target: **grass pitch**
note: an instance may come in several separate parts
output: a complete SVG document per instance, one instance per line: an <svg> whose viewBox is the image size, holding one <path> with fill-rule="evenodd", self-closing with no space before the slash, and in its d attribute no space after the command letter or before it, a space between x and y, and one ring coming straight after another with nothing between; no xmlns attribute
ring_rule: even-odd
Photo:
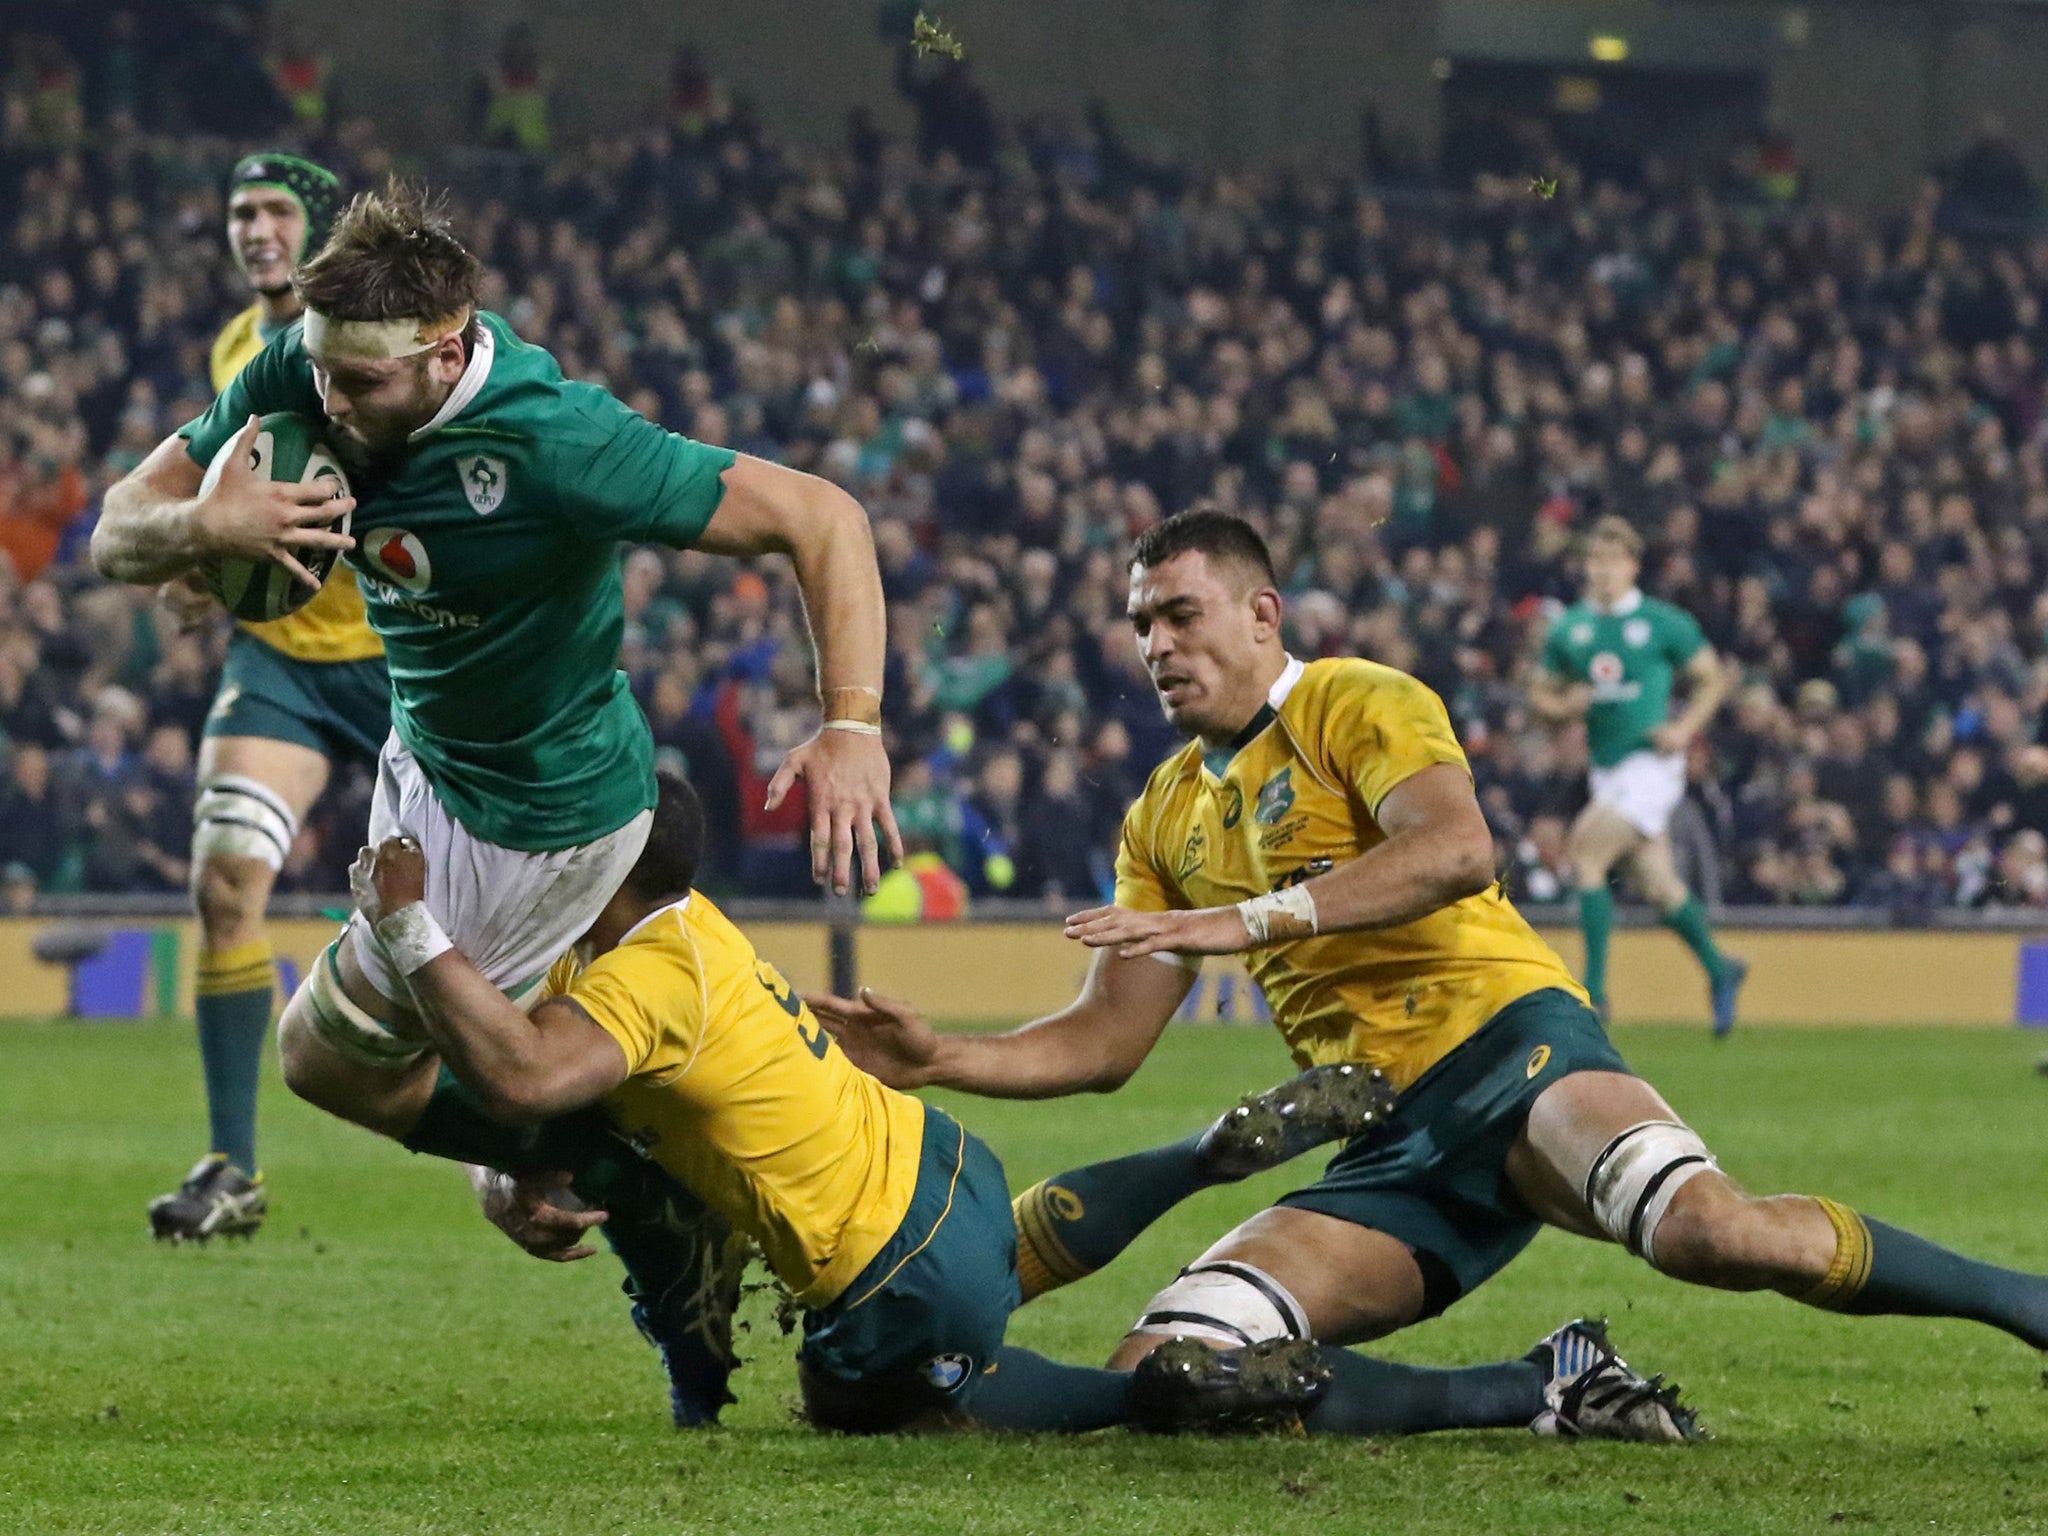
<svg viewBox="0 0 2048 1536"><path fill-rule="evenodd" d="M1397 1359L1448 1365L1514 1354L1576 1312L1605 1312L1630 1359L1681 1379L1719 1439L1695 1450L1557 1444L1506 1431L1387 1441L1158 1441L1115 1432L1078 1439L857 1440L818 1437L792 1421L792 1348L755 1301L738 1405L721 1431L683 1436L668 1427L658 1363L629 1325L609 1256L565 1268L531 1262L480 1222L457 1173L312 1112L267 1082L262 1134L274 1214L255 1242L174 1251L148 1242L142 1210L204 1147L198 1066L188 1027L0 1022L0 1162L9 1196L0 1263L0 1532L63 1533L857 1533L1536 1532L2039 1531L2048 1527L2048 1403L2038 1360L2007 1337L1968 1324L1827 1317L1778 1300L1689 1292L1605 1247L1548 1233L1502 1277L1442 1319L1380 1346ZM1621 1030L1618 1041L1752 1187L1822 1190L1972 1252L2031 1269L2048 1268L2042 1185L2043 1083L2026 1036L1985 1032L1748 1032L1719 1047L1690 1031ZM1250 1028L1175 1029L1151 1064L1116 1097L1021 1105L948 1100L1006 1158L1014 1187L1058 1169L1179 1135L1288 1067L1275 1036ZM1104 1274L1025 1309L1011 1338L1069 1359L1099 1360L1153 1289L1225 1227L1316 1170L1314 1162L1188 1202Z"/></svg>

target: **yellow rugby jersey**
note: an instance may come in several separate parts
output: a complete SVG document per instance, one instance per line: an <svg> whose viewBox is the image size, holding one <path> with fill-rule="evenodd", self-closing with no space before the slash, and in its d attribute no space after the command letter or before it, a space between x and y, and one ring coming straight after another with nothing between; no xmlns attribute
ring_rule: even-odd
<svg viewBox="0 0 2048 1536"><path fill-rule="evenodd" d="M292 659L325 663L353 661L382 655L383 645L369 624L354 569L337 560L319 592L301 608L283 618L264 623L242 622L242 628ZM264 312L259 302L235 316L217 336L210 354L211 383L218 395L266 345L261 327Z"/></svg>
<svg viewBox="0 0 2048 1536"><path fill-rule="evenodd" d="M697 893L644 919L618 946L584 968L567 955L549 973L550 992L573 999L621 1045L632 1075L606 1100L609 1113L653 1158L759 1244L769 1265L802 1305L815 1309L834 1300L895 1234L909 1208L919 1173L925 1106L854 1067L780 975L713 903Z"/></svg>
<svg viewBox="0 0 2048 1536"><path fill-rule="evenodd" d="M1427 686L1405 674L1360 658L1291 661L1272 693L1266 724L1231 757L1219 778L1195 741L1158 768L1125 818L1117 867L1116 904L1156 912L1228 905L1318 876L1385 841L1374 815L1387 793L1414 773L1439 762L1469 767L1442 702ZM1403 1090L1510 1002L1553 986L1586 997L1568 970L1495 886L1404 926L1325 935L1251 950L1244 957L1299 1065L1355 1061L1378 1067Z"/></svg>

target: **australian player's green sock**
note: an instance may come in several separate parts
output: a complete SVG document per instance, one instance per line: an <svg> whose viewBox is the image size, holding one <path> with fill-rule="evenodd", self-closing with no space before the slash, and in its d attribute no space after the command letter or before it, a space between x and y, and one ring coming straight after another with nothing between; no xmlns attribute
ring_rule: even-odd
<svg viewBox="0 0 2048 1536"><path fill-rule="evenodd" d="M210 1125L211 1150L252 1176L257 1172L255 1133L258 1091L263 1050L272 1019L275 976L273 949L268 939L259 939L221 950L203 951L199 957L195 1006Z"/></svg>
<svg viewBox="0 0 2048 1536"><path fill-rule="evenodd" d="M966 1406L975 1423L985 1428L1023 1432L1084 1432L1125 1422L1130 1373L1059 1363L1015 1346L1004 1345L980 1377Z"/></svg>
<svg viewBox="0 0 2048 1536"><path fill-rule="evenodd" d="M1074 1281L1108 1264L1165 1211L1199 1190L1222 1180L1204 1170L1197 1154L1202 1132L1170 1145L1068 1171L1036 1184L1016 1197L1012 1205L1019 1235L1018 1270L1024 1300Z"/></svg>
<svg viewBox="0 0 2048 1536"><path fill-rule="evenodd" d="M1978 1321L2006 1331L2038 1349L2048 1349L2048 1278L1972 1259L1821 1197L1818 1202L1836 1230L1837 1248L1833 1264L1821 1283L1799 1299L1815 1306L1851 1314L1958 1317Z"/></svg>
<svg viewBox="0 0 2048 1536"><path fill-rule="evenodd" d="M1430 1369L1389 1362L1334 1347L1322 1351L1333 1375L1324 1397L1302 1420L1310 1434L1343 1435L1408 1434L1450 1429L1528 1426L1543 1409L1543 1369L1526 1359L1458 1369Z"/></svg>
<svg viewBox="0 0 2048 1536"><path fill-rule="evenodd" d="M1583 984L1597 1004L1607 997L1607 968L1614 904L1611 890L1603 885L1594 889L1582 889L1579 894L1579 915L1585 950Z"/></svg>
<svg viewBox="0 0 2048 1536"><path fill-rule="evenodd" d="M1704 905L1696 895L1689 895L1682 905L1661 915L1661 921L1686 943L1712 978L1720 978L1727 970L1730 963L1719 949L1713 937Z"/></svg>

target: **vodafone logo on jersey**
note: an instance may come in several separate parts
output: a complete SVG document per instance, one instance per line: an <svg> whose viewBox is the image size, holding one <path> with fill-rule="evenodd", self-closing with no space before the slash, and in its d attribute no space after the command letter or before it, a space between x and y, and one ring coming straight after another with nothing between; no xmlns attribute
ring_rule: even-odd
<svg viewBox="0 0 2048 1536"><path fill-rule="evenodd" d="M431 583L432 567L423 543L417 536L406 530L381 526L361 535L360 549L366 560L382 579L406 592L415 594L424 592Z"/></svg>

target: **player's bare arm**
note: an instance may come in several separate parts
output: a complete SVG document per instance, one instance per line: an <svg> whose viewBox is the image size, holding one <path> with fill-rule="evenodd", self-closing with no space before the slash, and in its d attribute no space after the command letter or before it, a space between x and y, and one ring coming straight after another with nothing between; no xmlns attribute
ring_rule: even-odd
<svg viewBox="0 0 2048 1536"><path fill-rule="evenodd" d="M897 1089L943 1087L995 1098L1040 1099L1085 1092L1111 1092L1127 1081L1148 1056L1192 984L1193 971L1156 960L1134 961L1099 952L1075 1001L1063 1010L1001 1034L939 1034L908 1005L862 989L858 1000L818 994L805 997L805 1002L855 1063Z"/></svg>
<svg viewBox="0 0 2048 1536"><path fill-rule="evenodd" d="M1341 867L1284 891L1233 906L1163 912L1141 912L1109 905L1069 917L1066 936L1130 960L1162 953L1227 954L1314 934L1402 926L1486 889L1495 879L1492 840L1467 772L1453 764L1436 764L1418 771L1387 793L1376 816L1386 839Z"/></svg>
<svg viewBox="0 0 2048 1536"><path fill-rule="evenodd" d="M816 736L791 752L769 784L767 804L776 807L801 777L811 794L813 879L843 894L850 888L857 856L862 887L872 893L882 874L877 827L893 861L904 855L889 799L890 770L879 732L886 636L883 596L868 518L856 500L831 482L742 454L723 474L724 497L698 542L706 551L738 557L778 552L792 558L817 652L817 671L826 725Z"/></svg>
<svg viewBox="0 0 2048 1536"><path fill-rule="evenodd" d="M549 999L528 1015L513 1004L455 948L447 948L418 968L403 966L423 1023L439 1055L456 1077L479 1096L491 1117L510 1124L533 1123L598 1100L628 1077L628 1064L617 1043L580 1008L565 999ZM363 848L350 876L360 909L382 936L391 919L403 924L410 915L421 929L433 931L424 903L427 867L423 852L407 838L388 838L376 849Z"/></svg>
<svg viewBox="0 0 2048 1536"><path fill-rule="evenodd" d="M1555 724L1565 724L1583 717L1593 702L1594 693L1590 684L1568 682L1546 668L1538 667L1531 677L1528 688L1528 698L1531 708L1540 718Z"/></svg>
<svg viewBox="0 0 2048 1536"><path fill-rule="evenodd" d="M1702 646L1683 668L1688 685L1687 703L1681 712L1652 732L1653 743L1661 752L1672 753L1684 751L1713 718L1732 690L1732 671L1711 648Z"/></svg>
<svg viewBox="0 0 2048 1536"><path fill-rule="evenodd" d="M355 540L326 526L354 504L351 497L331 498L325 485L279 483L257 475L250 464L259 421L252 416L238 440L238 450L210 494L199 496L204 471L190 456L184 436L172 435L108 492L89 546L95 570L110 579L135 584L156 584L176 578L204 560L226 557L275 560L313 588L322 584L295 555L301 549L352 549Z"/></svg>

